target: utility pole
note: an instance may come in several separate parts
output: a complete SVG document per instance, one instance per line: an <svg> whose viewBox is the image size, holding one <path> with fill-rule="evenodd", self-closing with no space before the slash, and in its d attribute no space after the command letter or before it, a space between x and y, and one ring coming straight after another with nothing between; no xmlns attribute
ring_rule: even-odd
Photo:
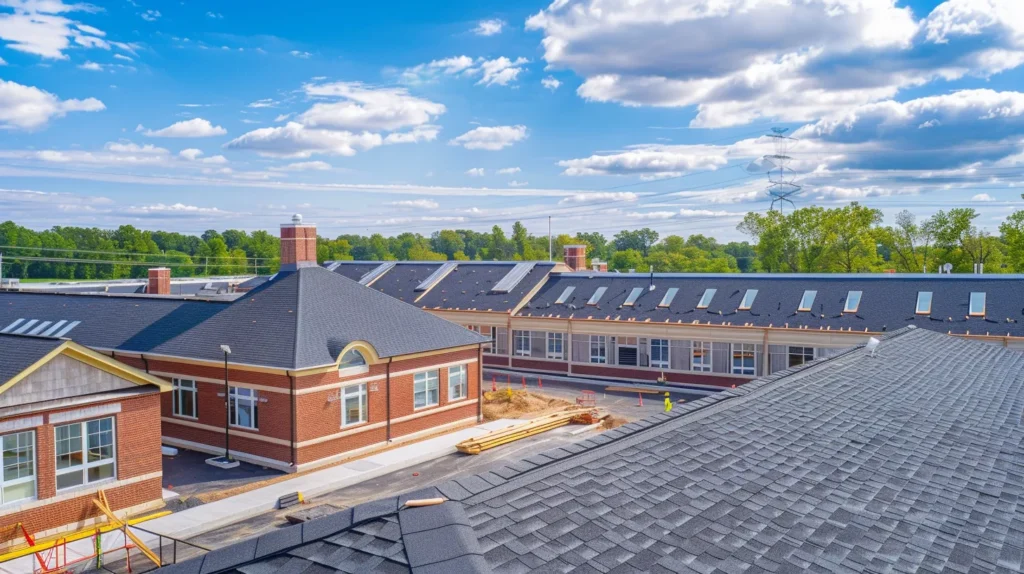
<svg viewBox="0 0 1024 574"><path fill-rule="evenodd" d="M549 262L553 260L552 257L552 234L551 221L551 217L549 214L548 218L549 228Z"/></svg>

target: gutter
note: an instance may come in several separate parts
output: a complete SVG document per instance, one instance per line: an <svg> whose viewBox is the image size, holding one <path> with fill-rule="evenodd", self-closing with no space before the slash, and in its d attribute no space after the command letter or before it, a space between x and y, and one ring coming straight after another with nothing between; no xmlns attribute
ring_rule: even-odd
<svg viewBox="0 0 1024 574"><path fill-rule="evenodd" d="M386 367L386 377L385 381L386 393L386 442L389 443L392 441L391 423L391 377L391 364L393 360L393 357L389 357Z"/></svg>

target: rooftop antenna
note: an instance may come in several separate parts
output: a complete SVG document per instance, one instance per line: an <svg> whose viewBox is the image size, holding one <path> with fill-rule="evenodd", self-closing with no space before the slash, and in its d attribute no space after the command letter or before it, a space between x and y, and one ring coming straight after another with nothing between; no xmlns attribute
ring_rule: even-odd
<svg viewBox="0 0 1024 574"><path fill-rule="evenodd" d="M773 127L767 137L771 138L774 150L773 154L765 155L751 162L747 167L747 171L753 173L766 173L769 181L766 192L771 200L771 205L770 209L774 209L778 202L780 210L784 203L789 203L795 210L795 205L791 198L800 193L802 186L794 182L794 171L789 167L792 157L788 155L790 149L797 140L787 135L788 128L778 127Z"/></svg>
<svg viewBox="0 0 1024 574"><path fill-rule="evenodd" d="M654 272L653 265L650 265L650 269L649 270L650 274L649 285L648 290L651 291L655 290L654 277Z"/></svg>

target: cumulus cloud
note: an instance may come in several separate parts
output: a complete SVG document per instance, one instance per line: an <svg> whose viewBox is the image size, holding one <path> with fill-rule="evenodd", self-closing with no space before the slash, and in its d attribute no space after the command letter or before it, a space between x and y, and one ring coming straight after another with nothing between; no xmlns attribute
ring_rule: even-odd
<svg viewBox="0 0 1024 574"><path fill-rule="evenodd" d="M524 181L512 180L510 181L506 184L510 187L514 188L521 187L525 187L529 185L529 182Z"/></svg>
<svg viewBox="0 0 1024 574"><path fill-rule="evenodd" d="M38 88L0 79L0 129L15 129L30 130L39 128L45 125L52 119L64 117L68 112L92 112L105 110L104 104L96 98L62 100L55 95Z"/></svg>
<svg viewBox="0 0 1024 574"><path fill-rule="evenodd" d="M439 203L430 199L417 199L413 200L404 200L388 202L387 205L405 208L418 209L436 209L439 207Z"/></svg>
<svg viewBox="0 0 1024 574"><path fill-rule="evenodd" d="M486 172L484 168L471 168L465 172L465 174L474 177L481 177L486 175Z"/></svg>
<svg viewBox="0 0 1024 574"><path fill-rule="evenodd" d="M194 148L188 148L179 151L179 157L186 160L206 164L216 164L220 165L228 163L228 160L222 155L218 155L207 157L200 157L204 155L204 151Z"/></svg>
<svg viewBox="0 0 1024 574"><path fill-rule="evenodd" d="M679 210L679 215L683 217L725 217L737 215L744 215L718 210L694 209L684 208Z"/></svg>
<svg viewBox="0 0 1024 574"><path fill-rule="evenodd" d="M203 207L178 203L170 204L159 203L155 204L138 206L130 206L124 209L125 213L138 216L169 217L216 216L225 216L234 215L233 212L225 211L215 207Z"/></svg>
<svg viewBox="0 0 1024 574"><path fill-rule="evenodd" d="M49 59L65 60L69 57L64 52L73 44L78 47L108 49L113 45L121 47L127 45L115 42L111 43L104 39L105 33L101 30L69 18L64 14L77 13L89 13L99 11L97 7L84 3L66 4L60 0L4 0L0 5L12 9L11 13L0 14L0 39L6 41L9 48Z"/></svg>
<svg viewBox="0 0 1024 574"><path fill-rule="evenodd" d="M988 202L995 201L995 198L990 195L986 193L975 194L971 199L972 201L983 202Z"/></svg>
<svg viewBox="0 0 1024 574"><path fill-rule="evenodd" d="M88 61L78 66L81 69L91 71L102 71L103 67L99 64L91 61Z"/></svg>
<svg viewBox="0 0 1024 574"><path fill-rule="evenodd" d="M243 149L255 151L263 155L284 157L307 158L316 153L347 156L355 155L357 151L370 149L383 145L383 137L379 134L367 132L355 133L348 131L336 131L321 129L310 129L297 122L288 122L285 126L259 129L246 133L224 145L229 149Z"/></svg>
<svg viewBox="0 0 1024 574"><path fill-rule="evenodd" d="M576 92L585 99L633 106L698 107L692 127L717 127L747 123L766 116L792 121L811 121L845 108L892 98L902 89L972 75L987 77L1024 64L1024 25L1019 0L947 0L922 19L893 0L806 0L799 2L721 0L711 3L701 0L557 0L527 20L527 29L542 31L544 57L550 69L569 69L586 79Z"/></svg>
<svg viewBox="0 0 1024 574"><path fill-rule="evenodd" d="M589 157L559 161L558 166L565 168L562 174L573 176L600 175L620 175L635 174L645 176L661 177L672 176L696 170L709 170L724 166L728 160L729 148L724 146L690 145L673 146L669 145L645 144L619 152L593 155Z"/></svg>
<svg viewBox="0 0 1024 574"><path fill-rule="evenodd" d="M527 138L527 127L522 125L511 126L477 127L451 140L449 145L459 145L467 149L475 149L495 151L503 149Z"/></svg>
<svg viewBox="0 0 1024 574"><path fill-rule="evenodd" d="M306 59L312 56L310 52L295 50L288 52L293 56L299 58Z"/></svg>
<svg viewBox="0 0 1024 574"><path fill-rule="evenodd" d="M483 36L493 36L501 33L505 23L502 19L488 19L486 20L481 20L473 31L476 35Z"/></svg>
<svg viewBox="0 0 1024 574"><path fill-rule="evenodd" d="M145 130L144 135L151 137L184 138L198 138L224 135L228 132L221 126L215 126L207 120L202 118L193 118L193 119L177 122L167 127L156 130Z"/></svg>
<svg viewBox="0 0 1024 574"><path fill-rule="evenodd" d="M474 59L468 56L462 55L433 61L408 68L401 73L400 80L408 84L417 84L435 81L442 77L471 77L478 78L476 84L487 86L495 85L506 86L514 82L524 70L524 65L530 63L528 59L520 57L513 60L506 57L500 57L492 59L480 58Z"/></svg>
<svg viewBox="0 0 1024 574"><path fill-rule="evenodd" d="M151 22L155 21L163 15L159 11L150 9L140 14L141 18L146 21Z"/></svg>
<svg viewBox="0 0 1024 574"><path fill-rule="evenodd" d="M304 162L298 162L290 163L284 166L271 167L270 169L274 171L327 171L332 169L332 167L329 163L322 161L308 161Z"/></svg>
<svg viewBox="0 0 1024 574"><path fill-rule="evenodd" d="M561 83L559 80L552 76L547 76L540 81L543 87L552 91L556 90L560 87Z"/></svg>
<svg viewBox="0 0 1024 574"><path fill-rule="evenodd" d="M638 195L633 192L588 192L584 193L578 193L562 198L558 203L563 205L570 204L605 203L606 202L633 202L638 199Z"/></svg>
<svg viewBox="0 0 1024 574"><path fill-rule="evenodd" d="M273 107L278 103L271 98L265 98L263 99L257 100L248 104L247 107L252 108L264 108Z"/></svg>
<svg viewBox="0 0 1024 574"><path fill-rule="evenodd" d="M646 220L663 220L675 217L676 213L672 211L655 211L651 212L630 212L626 213L626 217L631 219Z"/></svg>
<svg viewBox="0 0 1024 574"><path fill-rule="evenodd" d="M502 168L496 171L498 174L505 175L509 175L521 172L521 169L518 167L510 167L508 168Z"/></svg>

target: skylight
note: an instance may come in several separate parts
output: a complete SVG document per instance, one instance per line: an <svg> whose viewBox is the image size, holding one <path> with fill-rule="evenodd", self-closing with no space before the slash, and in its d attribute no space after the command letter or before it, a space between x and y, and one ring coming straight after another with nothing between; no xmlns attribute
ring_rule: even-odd
<svg viewBox="0 0 1024 574"><path fill-rule="evenodd" d="M916 308L916 314L931 314L932 298L932 292L925 292L923 291L918 293Z"/></svg>
<svg viewBox="0 0 1024 574"><path fill-rule="evenodd" d="M643 287L636 287L631 290L629 295L623 304L625 306L633 306L638 298L643 293L644 289Z"/></svg>
<svg viewBox="0 0 1024 574"><path fill-rule="evenodd" d="M555 304L564 304L569 298L575 289L575 286L567 286L563 291L560 296L556 299Z"/></svg>
<svg viewBox="0 0 1024 574"><path fill-rule="evenodd" d="M710 304L717 290L713 288L708 288L710 289L706 289L699 302L697 306L698 309L706 309Z"/></svg>
<svg viewBox="0 0 1024 574"><path fill-rule="evenodd" d="M843 312L846 313L854 313L858 310L862 295L862 291L849 291L846 300Z"/></svg>
<svg viewBox="0 0 1024 574"><path fill-rule="evenodd" d="M597 305L607 289L607 287L603 286L597 288L597 289L589 300L588 299L587 305Z"/></svg>
<svg viewBox="0 0 1024 574"><path fill-rule="evenodd" d="M969 314L972 316L984 316L986 309L986 292L972 292L970 295Z"/></svg>
<svg viewBox="0 0 1024 574"><path fill-rule="evenodd" d="M799 306L798 311L810 311L813 305L816 296L817 290L805 290L803 295Z"/></svg>
<svg viewBox="0 0 1024 574"><path fill-rule="evenodd" d="M674 298L678 292L678 288L668 288L662 300L658 305L658 307L669 307L674 299Z"/></svg>
<svg viewBox="0 0 1024 574"><path fill-rule="evenodd" d="M748 310L751 308L754 301L758 293L758 289L747 289L740 303L739 308L741 310Z"/></svg>

